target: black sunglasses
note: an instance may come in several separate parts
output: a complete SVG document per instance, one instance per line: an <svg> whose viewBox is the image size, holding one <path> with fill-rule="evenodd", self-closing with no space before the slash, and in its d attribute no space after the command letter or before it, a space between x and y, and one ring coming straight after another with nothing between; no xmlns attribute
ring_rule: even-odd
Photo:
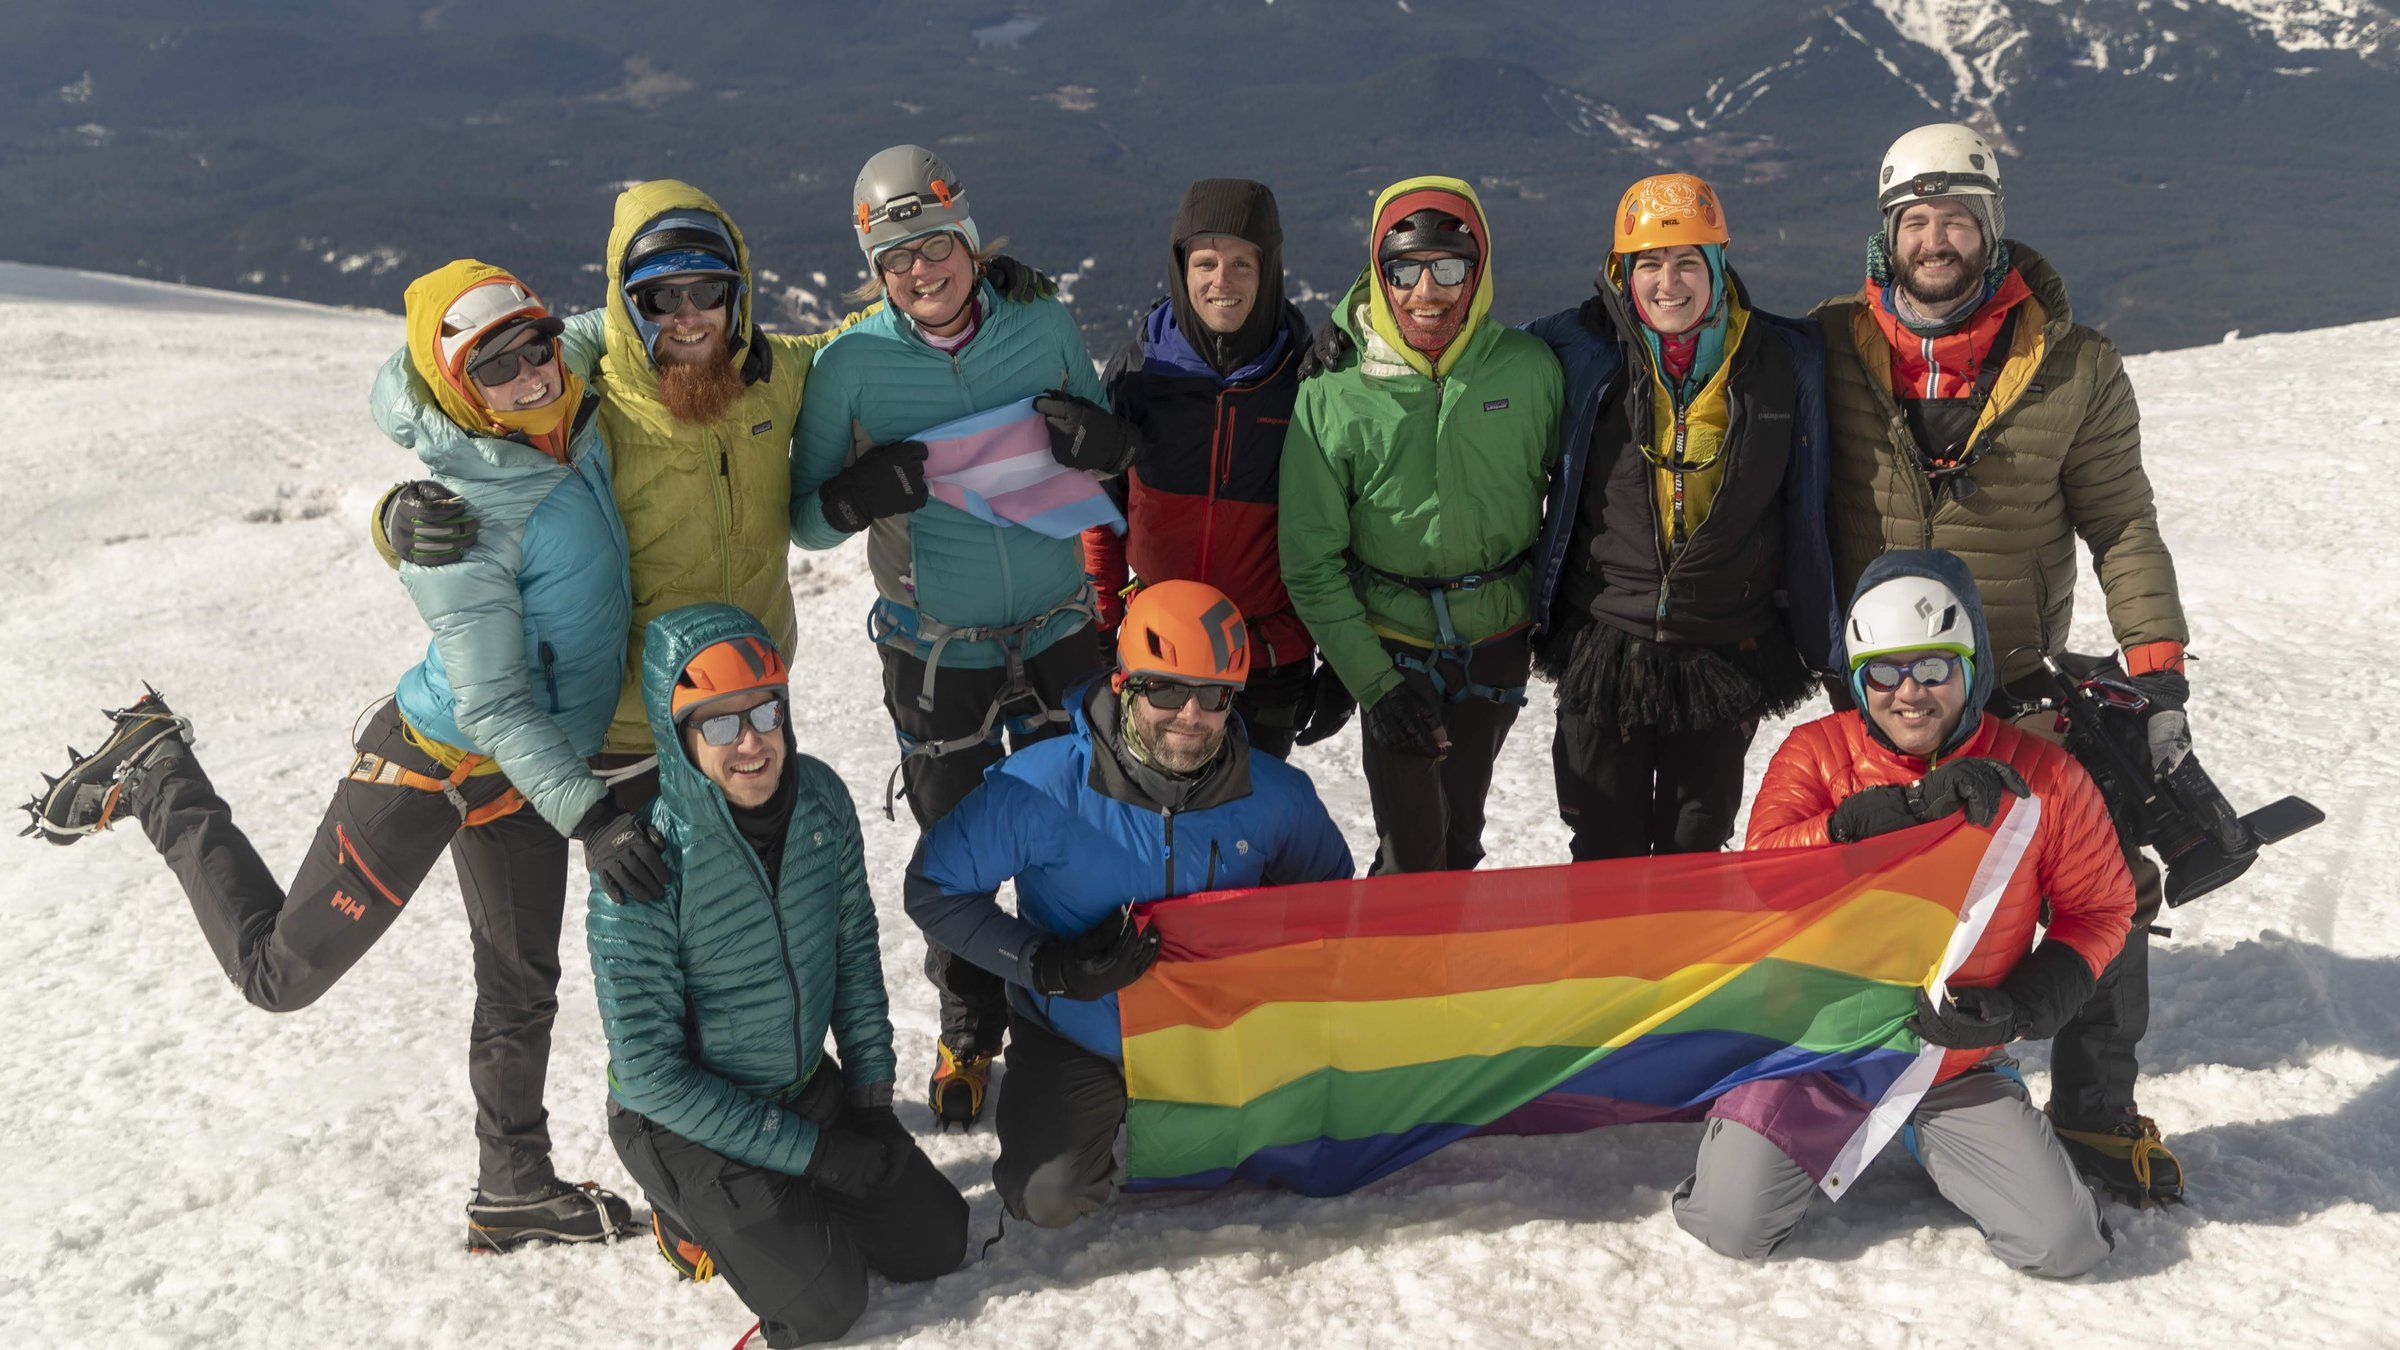
<svg viewBox="0 0 2400 1350"><path fill-rule="evenodd" d="M1152 707L1161 711L1175 711L1196 700L1202 712L1222 712L1231 705L1236 691L1232 687L1223 685L1196 685L1170 681L1144 680L1132 683L1130 687Z"/></svg>
<svg viewBox="0 0 2400 1350"><path fill-rule="evenodd" d="M1964 666L1964 659L1953 656L1936 655L1923 657L1907 663L1871 660L1863 664L1862 670L1866 683L1879 690L1887 691L1896 690L1905 680L1914 679L1921 687L1932 688L1947 684Z"/></svg>
<svg viewBox="0 0 2400 1350"><path fill-rule="evenodd" d="M710 746L723 746L732 744L740 738L744 721L753 729L764 735L772 733L782 726L784 719L784 701L780 698L772 698L745 711L720 714L701 719L697 723L703 741Z"/></svg>
<svg viewBox="0 0 2400 1350"><path fill-rule="evenodd" d="M518 346L480 359L470 364L469 372L478 384L486 388L502 388L516 380L524 367L537 368L549 364L555 356L555 341L547 337L535 337Z"/></svg>
<svg viewBox="0 0 2400 1350"><path fill-rule="evenodd" d="M731 283L724 278L676 283L657 283L634 292L636 304L643 316L655 321L669 316L680 310L687 298L696 310L706 312L724 308L731 291Z"/></svg>
<svg viewBox="0 0 2400 1350"><path fill-rule="evenodd" d="M1472 265L1468 259L1452 256L1431 259L1394 259L1382 263L1382 276L1393 289L1406 290L1413 288L1427 269L1431 268L1434 282L1439 286L1452 287L1460 285L1466 280Z"/></svg>
<svg viewBox="0 0 2400 1350"><path fill-rule="evenodd" d="M959 236L945 232L933 235L914 245L893 246L877 256L876 265L883 273L898 276L912 270L919 256L929 263L941 263L952 255L959 242Z"/></svg>

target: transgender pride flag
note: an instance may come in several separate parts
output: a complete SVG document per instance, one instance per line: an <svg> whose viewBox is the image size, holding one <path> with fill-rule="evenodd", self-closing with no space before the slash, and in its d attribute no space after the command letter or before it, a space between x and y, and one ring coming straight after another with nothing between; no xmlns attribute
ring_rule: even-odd
<svg viewBox="0 0 2400 1350"><path fill-rule="evenodd" d="M1093 475L1063 466L1051 455L1048 423L1034 411L1031 398L941 424L913 437L927 446L926 479L930 497L993 524L1025 526L1053 538L1072 539L1089 527L1105 525L1121 534L1125 520Z"/></svg>

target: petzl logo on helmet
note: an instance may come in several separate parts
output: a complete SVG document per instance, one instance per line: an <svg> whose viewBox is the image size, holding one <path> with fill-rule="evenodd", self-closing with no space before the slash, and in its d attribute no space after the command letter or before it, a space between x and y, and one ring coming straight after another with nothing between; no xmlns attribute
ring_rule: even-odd
<svg viewBox="0 0 2400 1350"><path fill-rule="evenodd" d="M1246 631L1233 602L1228 598L1222 599L1202 616L1201 622L1209 637L1216 670L1223 671L1232 667L1234 654L1246 648Z"/></svg>

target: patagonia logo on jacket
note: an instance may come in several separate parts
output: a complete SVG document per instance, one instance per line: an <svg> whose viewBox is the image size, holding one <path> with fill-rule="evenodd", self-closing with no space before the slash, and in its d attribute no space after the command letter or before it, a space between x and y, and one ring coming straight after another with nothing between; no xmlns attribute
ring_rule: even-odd
<svg viewBox="0 0 2400 1350"><path fill-rule="evenodd" d="M1509 405L1509 399L1504 398L1493 400L1489 400L1483 403L1483 411L1490 412L1505 410Z"/></svg>
<svg viewBox="0 0 2400 1350"><path fill-rule="evenodd" d="M755 435L765 434L773 428L772 419L755 424L750 430L750 434Z"/></svg>

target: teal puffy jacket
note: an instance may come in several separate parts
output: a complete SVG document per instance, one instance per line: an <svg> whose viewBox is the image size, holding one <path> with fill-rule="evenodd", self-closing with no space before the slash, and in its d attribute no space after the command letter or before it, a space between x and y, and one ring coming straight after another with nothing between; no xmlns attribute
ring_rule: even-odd
<svg viewBox="0 0 2400 1350"><path fill-rule="evenodd" d="M874 906L869 893L857 815L847 788L827 765L792 751L785 770L799 777L779 875L771 886L757 853L738 833L724 795L683 753L669 711L674 680L691 657L712 644L739 636L768 637L758 619L731 605L706 603L663 613L646 627L641 687L659 753L660 795L649 809L674 878L660 902L617 903L595 885L587 913L587 938L610 1056L609 1082L615 1101L674 1132L742 1163L792 1175L802 1174L816 1147L817 1126L782 1108L816 1070L830 1029L849 1090L894 1080L895 1065Z"/></svg>
<svg viewBox="0 0 2400 1350"><path fill-rule="evenodd" d="M870 313L818 352L800 411L791 464L792 539L804 549L828 549L850 538L825 520L817 489L868 447L912 438L944 423L1060 388L1104 407L1108 401L1070 311L1054 299L1009 304L985 281L979 284L980 328L966 347L953 354L926 344L911 323L888 306ZM1086 584L1080 540L1051 538L1028 528L992 524L936 500L913 512L869 526L868 557L879 594L874 626L878 633L918 634L918 614L954 627L1007 627L1038 618L1077 598ZM944 666L985 669L1003 664L1007 656L997 642L958 641L943 649ZM1028 658L1090 620L1074 611L1049 620L1022 643Z"/></svg>
<svg viewBox="0 0 2400 1350"><path fill-rule="evenodd" d="M370 407L389 439L416 453L438 481L468 501L480 524L479 538L464 560L439 567L401 566L402 582L434 636L423 661L401 676L396 692L401 714L423 736L490 756L545 821L566 835L606 792L585 761L601 748L621 685L631 610L627 541L615 506L609 457L587 399L571 441L571 466L519 441L471 436L442 412L403 350L387 361L374 383Z"/></svg>

